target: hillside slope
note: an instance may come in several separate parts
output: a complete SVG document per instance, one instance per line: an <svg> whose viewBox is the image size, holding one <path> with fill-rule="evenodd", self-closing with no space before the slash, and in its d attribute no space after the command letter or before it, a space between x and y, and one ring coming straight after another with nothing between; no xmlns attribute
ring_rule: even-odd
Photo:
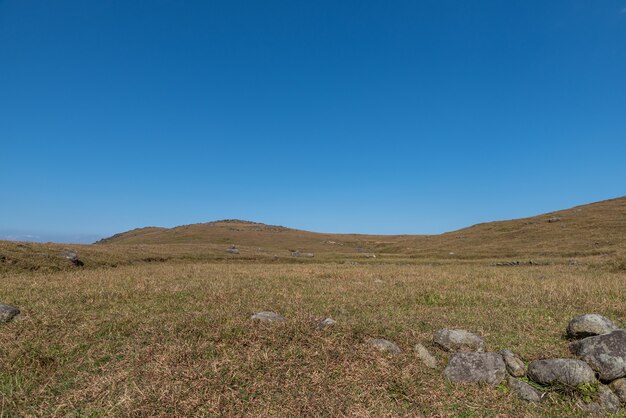
<svg viewBox="0 0 626 418"><path fill-rule="evenodd" d="M599 202L522 219L484 223L440 235L392 235L328 234L311 232L238 220L229 220L167 228L142 228L119 234L97 242L102 245L175 244L203 244L236 245L283 251L293 250L341 253L366 253L395 254L413 257L473 258L478 257L562 256L569 257L623 253L626 246L626 196L615 199Z"/></svg>

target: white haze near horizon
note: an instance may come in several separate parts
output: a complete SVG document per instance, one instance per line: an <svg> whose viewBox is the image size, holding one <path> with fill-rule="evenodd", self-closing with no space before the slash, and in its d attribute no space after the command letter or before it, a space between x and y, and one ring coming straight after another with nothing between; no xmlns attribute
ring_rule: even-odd
<svg viewBox="0 0 626 418"><path fill-rule="evenodd" d="M105 237L104 235L96 234L74 234L52 233L43 233L26 231L4 230L0 230L0 240L28 242L42 242L40 243L50 242L68 244L91 244Z"/></svg>

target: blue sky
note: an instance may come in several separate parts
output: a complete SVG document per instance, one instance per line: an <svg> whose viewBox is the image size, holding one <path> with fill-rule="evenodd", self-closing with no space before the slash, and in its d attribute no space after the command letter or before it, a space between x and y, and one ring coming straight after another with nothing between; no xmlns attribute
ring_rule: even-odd
<svg viewBox="0 0 626 418"><path fill-rule="evenodd" d="M0 236L30 235L62 241L82 241L146 225L172 226L231 217L324 232L402 233L438 233L485 221L522 217L626 194L626 0L580 1L322 1L44 1L0 0Z"/></svg>

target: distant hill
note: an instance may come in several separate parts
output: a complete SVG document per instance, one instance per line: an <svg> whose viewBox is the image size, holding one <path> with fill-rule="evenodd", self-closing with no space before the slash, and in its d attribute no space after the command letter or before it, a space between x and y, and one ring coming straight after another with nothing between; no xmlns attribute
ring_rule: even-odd
<svg viewBox="0 0 626 418"><path fill-rule="evenodd" d="M317 233L239 220L228 220L166 228L150 227L132 230L98 241L98 245L212 244L245 246L280 251L295 250L316 252L396 254L411 257L459 258L528 257L571 257L623 253L626 248L626 196L522 219L484 223L440 235L374 235Z"/></svg>

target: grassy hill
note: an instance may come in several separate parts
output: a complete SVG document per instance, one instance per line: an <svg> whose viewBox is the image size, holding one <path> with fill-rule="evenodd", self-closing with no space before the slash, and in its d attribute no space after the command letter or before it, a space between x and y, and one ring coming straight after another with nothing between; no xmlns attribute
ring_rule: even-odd
<svg viewBox="0 0 626 418"><path fill-rule="evenodd" d="M24 243L0 241L0 272L72 270L76 267L61 255L69 251L77 253L87 268L171 261L180 262L211 261L252 261L301 263L306 262L454 262L458 261L487 263L516 261L565 262L570 259L598 264L613 264L622 270L626 270L626 197L624 197L522 219L486 223L439 235L373 235L317 233L238 220L228 220L170 228L146 227L118 234L100 241L95 245L72 245L49 243ZM315 257L291 257L291 250L299 250L302 254L313 253ZM226 251L232 243L240 249L239 254L230 254Z"/></svg>
<svg viewBox="0 0 626 418"><path fill-rule="evenodd" d="M224 221L173 228L143 228L116 235L93 246L0 241L0 302L19 306L21 317L0 326L0 416L467 416L585 416L583 406L598 396L589 388L540 387L545 401L536 404L519 400L504 382L497 387L447 383L442 371L450 356L432 343L433 333L442 328L463 328L485 337L488 351L511 350L527 363L536 359L571 357L564 331L570 318L583 313L598 313L626 326L626 250L626 197L524 219L487 223L436 236L379 236L321 234L241 221ZM368 338L385 338L397 344L403 352L391 357L368 346ZM439 361L436 370L423 366L412 349L418 343L426 346ZM254 323L249 317L258 311L275 311L288 319L282 324ZM315 325L326 316L337 320L337 326L320 332ZM507 260L541 261L512 268L493 265ZM315 257L291 257L290 248L315 253ZM230 244L238 245L239 255L226 252ZM71 261L74 253L83 265Z"/></svg>
<svg viewBox="0 0 626 418"><path fill-rule="evenodd" d="M98 244L199 244L236 245L283 251L298 249L304 251L340 254L366 252L381 254L397 254L411 257L466 258L538 256L551 257L569 257L611 254L624 250L626 238L626 197L614 199L522 219L484 223L440 235L387 235L333 234L317 233L238 220L229 220L181 226L169 229L152 227L133 230L102 240Z"/></svg>

